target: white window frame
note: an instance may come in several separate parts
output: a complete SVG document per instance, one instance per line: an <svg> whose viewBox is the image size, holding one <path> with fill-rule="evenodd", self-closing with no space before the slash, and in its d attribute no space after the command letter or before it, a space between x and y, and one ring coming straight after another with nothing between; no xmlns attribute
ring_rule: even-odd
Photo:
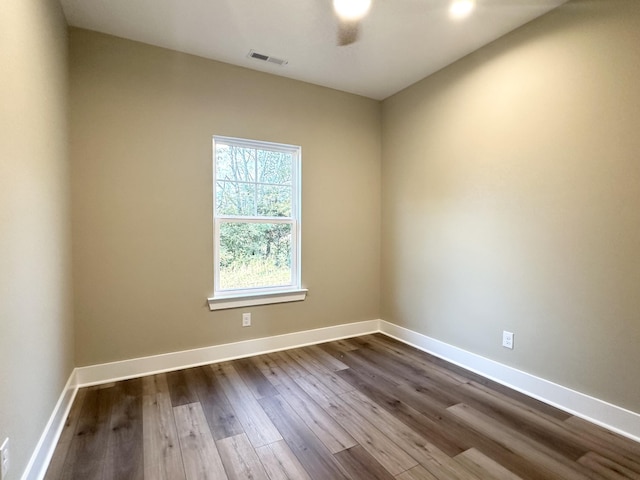
<svg viewBox="0 0 640 480"><path fill-rule="evenodd" d="M300 301L305 299L307 290L301 287L301 147L292 145L221 136L213 136L213 193L214 289L213 297L208 298L209 310L215 310L267 304ZM293 158L292 171L292 209L290 217L240 216L228 215L219 215L217 211L216 193L217 189L216 168L216 142L227 145L265 150L276 151L291 154ZM220 226L224 223L271 223L290 224L292 235L291 282L287 285L225 290L220 289L220 260L219 256L220 248Z"/></svg>

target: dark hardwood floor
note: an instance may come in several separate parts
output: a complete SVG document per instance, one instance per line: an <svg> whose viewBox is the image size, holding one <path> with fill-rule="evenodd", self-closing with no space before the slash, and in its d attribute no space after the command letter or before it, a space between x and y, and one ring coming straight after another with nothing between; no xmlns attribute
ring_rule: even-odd
<svg viewBox="0 0 640 480"><path fill-rule="evenodd" d="M79 390L45 479L149 479L254 479L351 480L516 479L640 479L640 445L603 429L384 336L378 334L87 388Z"/></svg>

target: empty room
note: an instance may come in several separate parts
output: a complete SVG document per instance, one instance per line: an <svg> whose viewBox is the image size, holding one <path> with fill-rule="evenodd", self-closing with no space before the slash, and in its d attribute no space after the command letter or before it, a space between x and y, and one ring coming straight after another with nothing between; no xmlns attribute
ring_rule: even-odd
<svg viewBox="0 0 640 480"><path fill-rule="evenodd" d="M442 479L640 479L640 1L636 0L86 0L3 0L0 16L0 480L109 479L425 480Z"/></svg>

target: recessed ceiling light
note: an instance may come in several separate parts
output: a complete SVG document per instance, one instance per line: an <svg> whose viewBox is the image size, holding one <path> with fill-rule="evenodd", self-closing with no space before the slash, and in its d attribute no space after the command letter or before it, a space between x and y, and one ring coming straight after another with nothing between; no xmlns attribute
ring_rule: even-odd
<svg viewBox="0 0 640 480"><path fill-rule="evenodd" d="M469 15L473 10L475 6L475 0L453 0L450 6L449 10L450 14L453 18L460 19L465 17Z"/></svg>
<svg viewBox="0 0 640 480"><path fill-rule="evenodd" d="M333 6L336 13L342 20L352 21L356 21L364 17L367 13L371 5L371 0L333 0Z"/></svg>

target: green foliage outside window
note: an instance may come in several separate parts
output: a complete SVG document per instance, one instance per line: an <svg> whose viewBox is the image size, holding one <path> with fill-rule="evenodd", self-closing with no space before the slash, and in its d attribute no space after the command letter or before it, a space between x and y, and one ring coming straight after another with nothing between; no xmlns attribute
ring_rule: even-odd
<svg viewBox="0 0 640 480"><path fill-rule="evenodd" d="M225 221L220 224L219 265L221 289L228 289L288 285L291 281L292 251L292 223L269 222L268 217L287 218L292 216L292 184L291 180L293 156L289 153L249 148L232 145L216 144L216 211L219 216L233 217L234 221ZM251 217L244 221L241 217Z"/></svg>

